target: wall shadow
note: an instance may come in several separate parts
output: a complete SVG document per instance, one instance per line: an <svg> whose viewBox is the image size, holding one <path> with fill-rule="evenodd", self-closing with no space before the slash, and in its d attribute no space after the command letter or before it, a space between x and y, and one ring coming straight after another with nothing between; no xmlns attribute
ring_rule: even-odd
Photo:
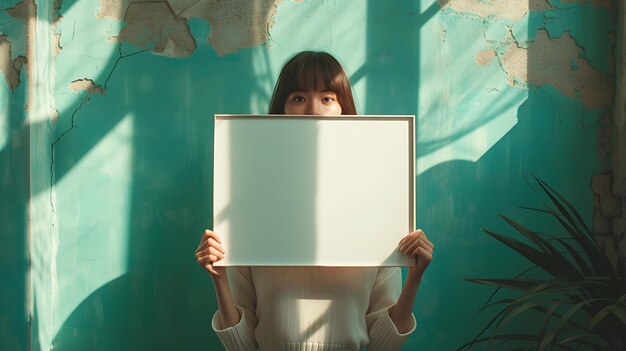
<svg viewBox="0 0 626 351"><path fill-rule="evenodd" d="M209 275L196 264L193 253L204 228L212 228L212 117L214 113L247 113L251 107L246 103L252 94L261 92L253 66L253 50L244 49L235 57L219 57L204 43L189 58L171 59L146 52L119 60L114 56L107 66L115 71L108 80L106 92L102 97L92 95L90 103L82 104L76 129L70 130L55 147L54 171L56 185L72 180L82 191L57 195L56 209L59 220L59 240L71 246L76 235L84 237L79 249L87 254L76 254L77 247L69 247L68 255L59 259L58 284L76 289L62 293L57 314L73 305L74 298L116 270L123 272L87 294L60 323L53 341L56 350L130 350L217 349L220 344L210 325L211 316L217 308ZM130 122L130 139L120 154L109 152L110 161L129 153L131 162L125 180L107 176L96 169L90 174L89 157L118 125ZM97 202L107 197L101 188L118 182L128 186L125 199ZM127 218L126 235L107 231L107 224L119 226L120 215ZM197 22L190 22L191 31L208 31ZM73 111L59 111L60 118L69 119ZM123 44L123 54L140 51ZM123 208L106 208L119 202ZM64 10L68 9L74 4L64 2ZM255 10L270 12L269 7ZM83 210L92 216L79 215ZM92 230L97 236L87 235ZM95 82L105 79L94 77Z"/></svg>
<svg viewBox="0 0 626 351"><path fill-rule="evenodd" d="M547 233L558 234L555 225L546 218L521 209L520 206L541 207L542 201L525 180L532 173L545 180L570 200L587 218L591 218L592 196L589 187L591 175L606 168L606 163L599 149L598 138L604 115L611 106L594 109L583 104L584 96L573 97L557 87L561 65L569 68L576 59L549 61L551 57L562 57L567 48L557 45L557 37L546 41L550 51L544 46L531 42L527 49L518 49L525 53L527 63L524 83L504 74L501 79L511 78L510 89L526 89L528 94L516 110L517 124L475 162L451 161L436 165L417 177L417 222L436 235L437 261L432 264L419 298L429 306L419 305L415 310L417 318L423 322L411 339L407 342L406 349L455 349L472 339L498 311L497 307L473 316L486 302L493 289L461 281L467 277L512 277L529 268L529 263L480 231L482 227L506 235L515 235L514 231L496 216L500 213ZM572 6L569 10L554 7L544 11L532 10L530 18L522 19L516 24L525 29L522 37L531 38L546 31L535 21L555 21L542 26L572 26L576 33L594 33L605 26L576 20L585 17ZM545 316L530 313L510 325L515 332L537 333ZM460 130L452 134L450 139L434 140L435 144L425 146L434 150L463 136ZM601 19L600 11L587 4L579 10L586 11L585 16ZM496 116L505 111L496 109L501 100L484 107L485 114ZM517 73L504 62L508 57L501 56L500 64L513 75ZM479 123L466 130L480 129L484 126ZM507 292L500 292L499 299L508 297ZM478 82L473 87L478 90L483 82ZM450 338L450 330L455 330L455 338ZM609 59L608 47L604 58Z"/></svg>
<svg viewBox="0 0 626 351"><path fill-rule="evenodd" d="M54 340L55 349L70 350L217 348L220 343L210 329L210 316L216 308L209 276L196 265L192 256L203 227L211 227L212 141L206 138L214 132L210 123L213 113L250 113L249 95L266 91L257 81L254 50L243 50L236 56L217 57L210 48L201 47L188 59L168 59L147 52L118 61L115 55L101 71L115 70L102 97L93 96L90 104L81 105L78 128L67 134L55 147L55 182L76 181L74 199L61 194L56 204L60 220L60 241L73 243L74 235L95 232L99 235L79 246L97 257L70 255L61 258L60 283L67 289L58 294L64 304L94 281L87 276L111 269L105 255L123 256L124 273L89 292L61 323ZM533 172L560 188L564 194L574 194L573 202L589 210L591 193L577 190L587 187L590 174L604 167L597 159L597 115L550 86L530 87L527 98L517 110L518 124L476 162L452 161L439 164L416 178L416 217L418 225L432 235L438 250L414 310L420 325L404 349L454 349L474 335L466 326L480 323L472 317L490 291L461 282L461 278L481 274L507 274L521 266L507 252L481 234L479 227L507 230L496 218L496 213L512 213L517 220L527 218L515 206L535 204L534 195L530 193L522 175ZM421 52L420 28L438 13L438 2L423 10L419 4L409 7L372 1L368 3L367 63L351 78L367 77L364 113L430 114L419 110L420 62L429 58ZM2 308L9 320L9 328L0 329L0 349L28 349L28 328L13 322L26 317L27 244L28 132L22 125L26 91L14 93L9 107L11 140L0 152L2 176L0 206L3 226L2 239L10 243L0 251ZM89 176L81 161L127 117L131 122L133 133L127 150L132 150L126 208L108 208L116 202L98 202L110 178ZM422 145L416 152L436 150L482 127L488 118ZM119 213L129 216L125 229L128 240L112 251L106 245L119 239L105 229ZM528 50L528 68L541 66L543 55L531 46ZM497 116L506 107L485 106L486 114ZM528 81L533 81L546 72L528 70ZM67 121L76 110L59 111L60 119ZM81 269L82 278L72 281L70 269ZM35 305L32 333L37 336L38 316ZM76 1L63 1L64 10L73 7ZM30 189L33 194L51 190L44 187ZM473 82L469 89L478 89L480 82ZM37 338L31 348L40 349ZM58 128L54 137L66 130ZM44 128L42 123L29 128ZM120 156L112 152L109 159ZM99 83L104 77L93 77Z"/></svg>
<svg viewBox="0 0 626 351"><path fill-rule="evenodd" d="M27 62L20 67L19 63L26 53L21 50L27 50L26 21L21 18L14 17L10 10L18 5L20 1L0 1L0 34L3 38L0 43L2 54L2 65L0 75L0 350L31 350L30 340L29 291L29 262L28 239L30 233L28 225L29 217L28 205L29 187L29 129L24 127L27 117L26 107L28 96ZM14 77L18 79L18 84L12 87Z"/></svg>
<svg viewBox="0 0 626 351"><path fill-rule="evenodd" d="M7 104L1 107L0 114L4 114L6 119L1 131L6 137L4 145L0 145L0 283L0 350L29 350L28 281L29 264L28 259L28 235L29 151L29 129L23 127L26 119L25 107L27 94L26 73L24 68L21 75L21 84L12 92L5 83L4 78L0 76L3 93L9 96ZM10 37L11 40L21 40L25 42L27 38L18 38Z"/></svg>

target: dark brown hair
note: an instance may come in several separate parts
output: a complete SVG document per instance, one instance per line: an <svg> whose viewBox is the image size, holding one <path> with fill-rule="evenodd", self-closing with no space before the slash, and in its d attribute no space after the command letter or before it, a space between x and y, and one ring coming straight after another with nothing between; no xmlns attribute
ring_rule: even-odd
<svg viewBox="0 0 626 351"><path fill-rule="evenodd" d="M320 90L328 90L337 94L337 99L342 109L342 115L356 115L356 110L350 84L347 76L340 63L331 55L325 52L303 51L292 57L283 67L275 86L268 113L271 114L284 114L284 107L289 94L295 91Z"/></svg>

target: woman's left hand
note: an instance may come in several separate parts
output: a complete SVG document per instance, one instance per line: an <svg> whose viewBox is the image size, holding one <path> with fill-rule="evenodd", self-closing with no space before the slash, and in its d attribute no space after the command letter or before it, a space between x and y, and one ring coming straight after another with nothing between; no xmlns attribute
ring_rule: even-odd
<svg viewBox="0 0 626 351"><path fill-rule="evenodd" d="M420 229L418 229L405 236L398 244L399 250L403 254L415 259L415 264L409 268L408 274L416 278L421 278L424 272L432 260L433 254L434 246L428 239L425 233Z"/></svg>

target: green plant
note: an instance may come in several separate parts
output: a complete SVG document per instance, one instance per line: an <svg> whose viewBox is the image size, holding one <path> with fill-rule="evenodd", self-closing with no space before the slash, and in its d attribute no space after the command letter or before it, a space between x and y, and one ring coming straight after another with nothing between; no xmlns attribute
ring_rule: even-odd
<svg viewBox="0 0 626 351"><path fill-rule="evenodd" d="M610 260L594 239L592 233L578 212L568 201L545 182L535 177L536 181L549 200L544 202L544 209L524 208L528 210L538 211L556 220L564 234L558 236L534 231L506 216L500 216L526 239L518 240L482 228L486 233L531 262L535 267L510 279L494 278L466 278L467 281L497 288L479 312L500 306L500 310L487 324L473 340L458 349L465 349L481 343L499 350L506 348L544 350L626 350L626 279L624 262L620 260L616 266L611 265ZM530 333L512 333L503 329L512 321L521 321L529 317L543 319L539 329ZM516 298L495 299L500 288L520 292ZM525 278L531 270L544 278Z"/></svg>

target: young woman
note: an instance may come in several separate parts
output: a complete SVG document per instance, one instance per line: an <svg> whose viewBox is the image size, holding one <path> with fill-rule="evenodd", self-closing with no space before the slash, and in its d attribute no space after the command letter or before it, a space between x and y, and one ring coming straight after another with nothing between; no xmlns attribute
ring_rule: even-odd
<svg viewBox="0 0 626 351"><path fill-rule="evenodd" d="M421 229L407 234L398 244L398 251L416 259L414 266L410 268L403 288L401 282L401 270L396 267L235 267L214 267L213 263L224 258L227 253L218 234L206 229L196 252L197 262L210 273L214 283L219 308L213 317L212 326L227 350L363 350L398 350L417 325L412 313L415 296L423 274L432 259L434 247ZM357 114L348 78L338 61L326 52L301 52L293 57L284 65L275 87L269 110L271 114L325 115L344 115Z"/></svg>

